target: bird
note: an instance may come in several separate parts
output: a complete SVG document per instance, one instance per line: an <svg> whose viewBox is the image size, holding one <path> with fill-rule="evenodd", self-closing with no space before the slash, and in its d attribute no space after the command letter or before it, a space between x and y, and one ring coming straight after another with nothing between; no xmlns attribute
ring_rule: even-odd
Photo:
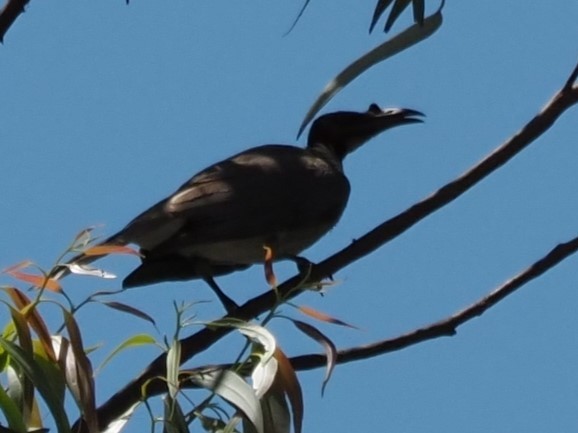
<svg viewBox="0 0 578 433"><path fill-rule="evenodd" d="M211 287L229 313L238 307L219 287L213 278L241 270L265 261L265 247L270 248L275 260L291 260L302 264L301 252L315 243L336 225L344 211L350 195L350 184L342 166L345 157L385 130L402 125L422 122L423 113L407 108L381 108L373 102L366 111L339 111L321 115L312 123L305 148L280 144L267 144L251 148L214 164L196 174L173 193L140 214L118 232L103 241L100 245L138 245L142 263L123 280L124 289L163 282L202 279ZM87 256L80 254L56 269L50 277L58 279L70 273L70 264L86 264L102 256Z"/></svg>

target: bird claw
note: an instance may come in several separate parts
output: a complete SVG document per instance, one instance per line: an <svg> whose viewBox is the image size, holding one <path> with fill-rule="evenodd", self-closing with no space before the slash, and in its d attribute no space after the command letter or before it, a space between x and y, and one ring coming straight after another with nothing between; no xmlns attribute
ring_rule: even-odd
<svg viewBox="0 0 578 433"><path fill-rule="evenodd" d="M296 265L300 274L303 275L307 275L310 273L311 269L315 264L309 260L303 257L299 256L295 256L290 258Z"/></svg>

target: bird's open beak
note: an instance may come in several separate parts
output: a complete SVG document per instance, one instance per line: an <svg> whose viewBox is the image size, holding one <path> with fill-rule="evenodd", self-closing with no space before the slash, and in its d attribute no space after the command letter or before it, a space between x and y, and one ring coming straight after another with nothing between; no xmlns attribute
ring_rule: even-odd
<svg viewBox="0 0 578 433"><path fill-rule="evenodd" d="M424 122L421 118L424 114L416 110L404 108L390 108L382 109L376 104L371 104L367 112L357 113L357 118L351 121L350 139L348 143L348 153L352 152L370 139L391 128L401 125Z"/></svg>
<svg viewBox="0 0 578 433"><path fill-rule="evenodd" d="M322 143L329 146L338 157L343 159L347 154L351 153L372 138L391 128L401 125L423 122L423 113L416 110L404 108L382 108L373 102L366 111L359 112L349 111L343 111L325 114L315 120L310 130L308 141L308 146Z"/></svg>
<svg viewBox="0 0 578 433"><path fill-rule="evenodd" d="M422 112L416 110L405 108L392 108L382 109L375 103L370 105L370 106L366 113L377 119L383 120L380 122L376 122L376 128L382 126L384 129L390 127L403 124L418 123L422 123L424 120L418 117L426 117Z"/></svg>

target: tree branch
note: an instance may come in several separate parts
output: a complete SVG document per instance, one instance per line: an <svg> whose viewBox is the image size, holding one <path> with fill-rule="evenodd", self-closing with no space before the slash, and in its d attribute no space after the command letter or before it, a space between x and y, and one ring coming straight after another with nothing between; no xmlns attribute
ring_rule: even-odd
<svg viewBox="0 0 578 433"><path fill-rule="evenodd" d="M25 7L29 2L29 0L7 0L5 6L0 12L0 43L2 43L5 35L7 31L14 22L19 15L25 11Z"/></svg>
<svg viewBox="0 0 578 433"><path fill-rule="evenodd" d="M430 196L380 225L347 247L311 268L310 281L319 281L372 252L392 239L398 236L423 219L458 197L507 162L550 128L567 109L578 103L578 86L572 84L576 79L578 64L566 84L538 114L517 133L471 169ZM141 374L113 396L98 409L99 424L103 428L119 417L137 402L141 400L141 387L147 382L147 395L155 395L167 391L165 382L156 378L165 376L165 355L160 355ZM216 341L232 330L222 327L215 329L204 329L186 338L181 341L181 364L209 347ZM243 304L235 313L233 317L243 320L250 320L273 307L277 301L275 292L269 291ZM393 340L388 345L398 344L400 348L434 337L434 331L426 329L414 331L418 336L406 335ZM301 277L296 276L278 286L278 294L285 299L291 299L301 292L293 289L300 283ZM343 362L364 357L374 349L380 353L394 349L374 348L368 346L364 355L359 354L360 348L342 355ZM439 324L432 325L439 335L452 335L456 330ZM81 418L75 423L74 431L87 431ZM469 319L484 311L478 309L466 314L467 309L460 313ZM306 361L297 359L296 362L303 362L306 366ZM503 298L495 298L495 303Z"/></svg>
<svg viewBox="0 0 578 433"><path fill-rule="evenodd" d="M341 364L373 357L400 350L436 338L456 335L458 327L471 320L481 315L521 287L545 273L578 251L578 236L567 242L557 245L550 252L513 278L507 281L479 300L462 310L442 320L395 337L378 341L370 344L343 349L337 351L337 363ZM295 370L302 371L325 367L327 362L326 354L308 354L289 358ZM199 386L185 379L193 373L205 371L209 366L201 366L187 371L183 378L182 388L198 388ZM216 370L228 370L234 366L231 364L210 365Z"/></svg>
<svg viewBox="0 0 578 433"><path fill-rule="evenodd" d="M458 327L476 317L480 316L489 309L524 285L540 276L557 265L564 260L578 251L578 236L569 241L558 245L545 256L516 276L495 289L486 296L464 309L447 318L397 337L380 341L366 345L338 351L338 363L340 364L372 357L390 352L401 350L407 347L429 340L445 336L454 336ZM290 358L295 370L307 370L325 366L326 362L325 354L312 354Z"/></svg>

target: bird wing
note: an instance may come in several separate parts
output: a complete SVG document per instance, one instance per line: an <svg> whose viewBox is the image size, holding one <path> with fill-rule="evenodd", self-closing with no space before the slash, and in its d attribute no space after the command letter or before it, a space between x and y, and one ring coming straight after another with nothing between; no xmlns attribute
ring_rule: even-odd
<svg viewBox="0 0 578 433"><path fill-rule="evenodd" d="M134 242L146 249L162 248L171 251L190 244L248 238L296 228L304 229L313 224L326 224L330 227L336 223L344 208L349 194L349 183L338 168L300 148L281 145L267 145L248 150L211 166L196 175L183 185L169 198L158 203L134 219L120 234L129 242Z"/></svg>

